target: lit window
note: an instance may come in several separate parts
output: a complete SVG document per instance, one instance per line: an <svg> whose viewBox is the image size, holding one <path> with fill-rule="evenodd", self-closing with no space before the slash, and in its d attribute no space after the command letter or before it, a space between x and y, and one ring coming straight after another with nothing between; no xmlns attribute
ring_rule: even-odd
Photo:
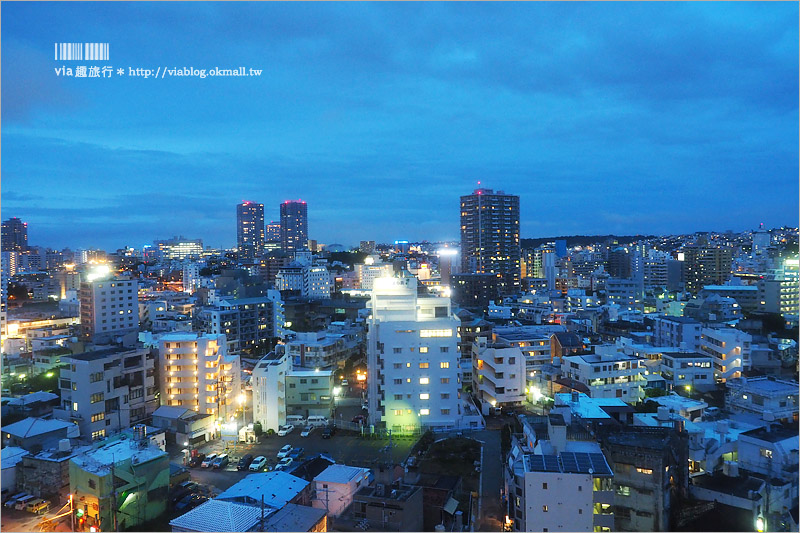
<svg viewBox="0 0 800 533"><path fill-rule="evenodd" d="M772 459L773 455L773 451L770 449L762 449L764 448L760 449L760 455L765 458Z"/></svg>
<svg viewBox="0 0 800 533"><path fill-rule="evenodd" d="M647 475L652 475L653 472L652 469L638 468L637 466L636 471L638 472Z"/></svg>
<svg viewBox="0 0 800 533"><path fill-rule="evenodd" d="M424 385L430 384L429 383L429 378L425 377L419 379L419 384Z"/></svg>
<svg viewBox="0 0 800 533"><path fill-rule="evenodd" d="M427 353L428 351L428 347L420 347L419 350L420 353Z"/></svg>
<svg viewBox="0 0 800 533"><path fill-rule="evenodd" d="M440 362L440 368L448 368L450 367L450 363L448 362Z"/></svg>
<svg viewBox="0 0 800 533"><path fill-rule="evenodd" d="M429 363L425 362L426 363L419 363L419 368L424 369L430 368L429 367Z"/></svg>
<svg viewBox="0 0 800 533"><path fill-rule="evenodd" d="M419 414L423 416L428 415L429 415L429 409L421 409Z"/></svg>
<svg viewBox="0 0 800 533"><path fill-rule="evenodd" d="M419 396L420 399L423 400L428 400L429 398L429 393L421 393Z"/></svg>
<svg viewBox="0 0 800 533"><path fill-rule="evenodd" d="M450 337L454 334L452 329L444 329L442 330L420 330L420 337L426 338L435 337Z"/></svg>
<svg viewBox="0 0 800 533"><path fill-rule="evenodd" d="M542 510L544 512L548 512L548 507L547 505L543 505Z"/></svg>

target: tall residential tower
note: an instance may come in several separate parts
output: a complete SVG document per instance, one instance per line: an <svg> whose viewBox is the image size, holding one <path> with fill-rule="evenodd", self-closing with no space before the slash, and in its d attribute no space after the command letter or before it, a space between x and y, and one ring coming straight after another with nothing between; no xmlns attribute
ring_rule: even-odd
<svg viewBox="0 0 800 533"><path fill-rule="evenodd" d="M264 208L263 204L246 201L241 204L237 205L237 246L240 258L251 259L257 256L263 251L265 226L264 221Z"/></svg>
<svg viewBox="0 0 800 533"><path fill-rule="evenodd" d="M286 252L291 252L302 249L307 247L308 237L307 208L306 202L298 200L299 201L286 201L280 204L280 237L282 250Z"/></svg>
<svg viewBox="0 0 800 533"><path fill-rule="evenodd" d="M500 275L505 285L503 292L508 293L515 292L520 286L521 251L520 246L520 209L519 196L506 194L502 191L495 192L491 189L479 188L470 195L462 196L460 204L461 228L461 251L462 271L474 273L492 273Z"/></svg>

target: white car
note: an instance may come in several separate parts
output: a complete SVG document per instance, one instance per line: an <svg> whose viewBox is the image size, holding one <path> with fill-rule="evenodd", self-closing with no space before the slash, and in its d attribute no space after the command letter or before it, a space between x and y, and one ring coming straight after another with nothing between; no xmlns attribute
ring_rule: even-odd
<svg viewBox="0 0 800 533"><path fill-rule="evenodd" d="M259 472L267 463L267 458L263 456L258 456L252 461L249 467L249 471Z"/></svg>
<svg viewBox="0 0 800 533"><path fill-rule="evenodd" d="M279 427L278 433L277 431L278 436L285 436L292 432L294 430L294 426L290 424L286 425L280 426Z"/></svg>
<svg viewBox="0 0 800 533"><path fill-rule="evenodd" d="M309 437L313 430L315 426L308 426L310 427L306 427L301 433L301 437Z"/></svg>
<svg viewBox="0 0 800 533"><path fill-rule="evenodd" d="M290 466L294 461L293 459L289 457L285 457L276 465L275 470L278 471L283 470Z"/></svg>
<svg viewBox="0 0 800 533"><path fill-rule="evenodd" d="M292 450L293 449L292 445L287 444L281 448L277 454L277 459L282 459L288 456L288 455Z"/></svg>

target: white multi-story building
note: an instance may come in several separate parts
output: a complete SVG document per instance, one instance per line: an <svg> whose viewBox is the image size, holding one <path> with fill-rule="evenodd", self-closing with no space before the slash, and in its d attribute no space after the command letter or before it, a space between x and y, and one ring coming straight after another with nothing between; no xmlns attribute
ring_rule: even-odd
<svg viewBox="0 0 800 533"><path fill-rule="evenodd" d="M770 377L752 377L748 378L729 379L726 383L726 409L734 413L738 413L755 415L766 421L785 421L797 423L798 419L798 382L778 379Z"/></svg>
<svg viewBox="0 0 800 533"><path fill-rule="evenodd" d="M252 372L253 404L253 416L254 422L260 422L264 430L272 429L277 431L279 426L285 424L287 411L286 402L286 374L292 370L291 356L281 350L269 353L258 362Z"/></svg>
<svg viewBox="0 0 800 533"><path fill-rule="evenodd" d="M379 278L375 280L369 307L367 355L368 363L369 411L389 429L397 433L423 427L440 428L457 427L461 420L461 406L459 392L458 318L453 314L449 297L418 297L417 279L406 274L397 278Z"/></svg>
<svg viewBox="0 0 800 533"><path fill-rule="evenodd" d="M600 532L611 531L614 526L614 513L613 473L598 444L594 442L567 441L567 428L561 415L551 415L548 419L548 436L546 440L540 440L535 449L531 449L532 443L515 442L504 468L505 490L509 500L507 523L513 531L547 531Z"/></svg>
<svg viewBox="0 0 800 533"><path fill-rule="evenodd" d="M657 346L681 348L690 351L697 351L699 347L702 327L702 324L696 320L686 317L664 316L654 318L653 344Z"/></svg>
<svg viewBox="0 0 800 533"><path fill-rule="evenodd" d="M200 264L192 262L183 265L183 276L182 278L183 290L188 293L194 293L200 286L201 281L200 274Z"/></svg>
<svg viewBox="0 0 800 533"><path fill-rule="evenodd" d="M642 310L642 297L640 285L635 280L623 279L609 278L606 283L607 303L619 305L621 310L626 311Z"/></svg>
<svg viewBox="0 0 800 533"><path fill-rule="evenodd" d="M372 290L375 279L383 277L391 277L393 273L393 264L379 264L373 263L371 264L356 264L354 267L358 282L358 288L365 290Z"/></svg>
<svg viewBox="0 0 800 533"><path fill-rule="evenodd" d="M661 375L666 382L668 390L684 388L690 391L698 386L703 387L714 386L716 382L712 368L712 357L708 355L694 352L674 352L661 354Z"/></svg>
<svg viewBox="0 0 800 533"><path fill-rule="evenodd" d="M323 330L314 332L300 332L286 335L290 338L285 343L287 353L292 357L293 363L301 367L318 368L335 368L344 366L346 360L359 352L359 344L360 338L357 334L337 333Z"/></svg>
<svg viewBox="0 0 800 533"><path fill-rule="evenodd" d="M80 427L82 436L96 440L129 428L133 424L143 421L157 408L155 373L155 361L148 349L140 348L132 349L116 347L61 357L63 365L60 374L59 383L62 405L54 411L54 418L72 421Z"/></svg>
<svg viewBox="0 0 800 533"><path fill-rule="evenodd" d="M495 338L491 341L485 337L479 337L473 344L473 388L481 402L483 414L489 414L492 408L507 406L519 405L525 401L525 386L526 382L525 367L525 358L519 348L506 342L500 341Z"/></svg>
<svg viewBox="0 0 800 533"><path fill-rule="evenodd" d="M225 335L229 353L237 353L242 350L251 348L271 338L282 337L284 333L284 310L280 292L276 290L269 290L265 296L250 298L226 298L218 300L214 308L205 308L198 313L199 329L207 333L219 335Z"/></svg>
<svg viewBox="0 0 800 533"><path fill-rule="evenodd" d="M278 290L283 291L289 290L296 291L300 291L302 297L313 299L329 299L333 287L330 274L326 266L305 264L297 260L282 268L277 273L275 280L275 285Z"/></svg>
<svg viewBox="0 0 800 533"><path fill-rule="evenodd" d="M239 405L238 401L241 390L240 365L238 356L227 355L225 335L196 333L167 333L159 339L159 364L161 379L161 404L186 408L205 414L211 414L227 419L234 416Z"/></svg>
<svg viewBox="0 0 800 533"><path fill-rule="evenodd" d="M743 371L751 368L751 357L750 357L752 336L735 328L703 328L700 342L699 351L712 357L712 361L715 379L719 382L724 382L729 379L741 377Z"/></svg>
<svg viewBox="0 0 800 533"><path fill-rule="evenodd" d="M81 333L82 339L97 344L103 344L111 342L116 338L131 333L138 332L139 326L138 291L138 280L121 277L108 279L97 279L81 283L80 293Z"/></svg>
<svg viewBox="0 0 800 533"><path fill-rule="evenodd" d="M644 373L646 369L644 360L618 352L613 352L606 354L574 355L562 357L562 373L568 377L582 383L588 388L590 396L594 398L620 398L629 403L635 403L641 400L643 396L643 389L646 385L647 381Z"/></svg>

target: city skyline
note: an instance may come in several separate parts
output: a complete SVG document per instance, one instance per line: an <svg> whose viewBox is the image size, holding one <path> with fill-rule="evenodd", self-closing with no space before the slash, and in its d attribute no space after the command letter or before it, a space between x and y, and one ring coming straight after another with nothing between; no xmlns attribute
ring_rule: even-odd
<svg viewBox="0 0 800 533"><path fill-rule="evenodd" d="M308 201L309 238L325 243L358 244L359 240L458 240L458 198L481 186L520 196L521 238L577 234L674 234L795 224L798 209L797 46L797 4L461 5L425 4L286 5L216 4L11 4L3 4L3 133L4 219L16 216L29 223L29 245L57 247L135 248L174 235L202 238L207 245L227 248L236 245L235 205L246 199L265 204L264 220L279 220L278 205L289 198ZM143 80L129 77L95 80L55 77L52 45L60 41L111 42L111 66L244 67L265 69L261 78Z"/></svg>

